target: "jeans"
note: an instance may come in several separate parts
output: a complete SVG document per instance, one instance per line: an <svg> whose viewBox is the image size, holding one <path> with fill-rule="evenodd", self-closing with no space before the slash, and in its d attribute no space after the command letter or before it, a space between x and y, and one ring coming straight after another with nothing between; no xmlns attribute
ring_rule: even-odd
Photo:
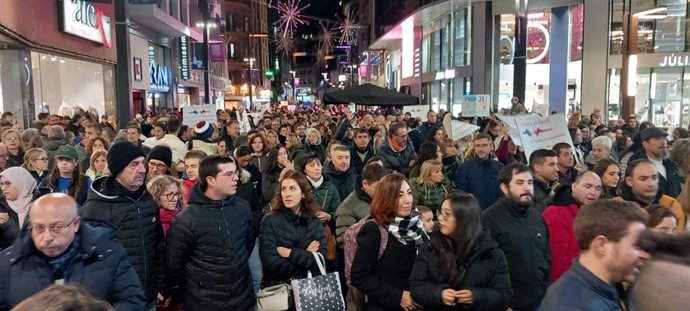
<svg viewBox="0 0 690 311"><path fill-rule="evenodd" d="M259 243L258 238L250 255L248 263L252 278L254 293L258 293L260 290L263 275L262 270L262 265L259 254Z"/></svg>

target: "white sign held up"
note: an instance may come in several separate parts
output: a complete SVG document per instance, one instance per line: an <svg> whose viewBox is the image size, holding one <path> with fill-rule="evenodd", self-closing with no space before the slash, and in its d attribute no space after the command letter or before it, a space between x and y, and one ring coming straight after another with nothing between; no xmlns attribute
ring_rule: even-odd
<svg viewBox="0 0 690 311"><path fill-rule="evenodd" d="M484 117L490 115L491 97L490 95L464 95L462 103L462 117Z"/></svg>
<svg viewBox="0 0 690 311"><path fill-rule="evenodd" d="M198 122L202 121L206 121L212 123L212 124L216 123L217 119L215 105L211 104L212 105L197 105L187 106L183 108L183 124L191 127L195 126Z"/></svg>
<svg viewBox="0 0 690 311"><path fill-rule="evenodd" d="M448 134L449 137L453 140L457 140L472 134L476 131L480 129L480 127L472 124L467 123L452 119L450 114L446 114L443 123L444 128Z"/></svg>
<svg viewBox="0 0 690 311"><path fill-rule="evenodd" d="M533 151L540 149L551 149L556 143L568 143L572 148L573 144L565 120L564 114L556 114L546 117L541 117L534 115L527 115L514 118L515 130L511 129L511 137L515 142L514 132L519 133L519 139L526 155L528 159Z"/></svg>

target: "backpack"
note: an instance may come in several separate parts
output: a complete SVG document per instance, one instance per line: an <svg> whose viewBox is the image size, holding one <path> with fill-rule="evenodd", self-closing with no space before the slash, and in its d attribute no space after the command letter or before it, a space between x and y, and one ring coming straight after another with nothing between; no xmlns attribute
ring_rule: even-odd
<svg viewBox="0 0 690 311"><path fill-rule="evenodd" d="M363 225L369 222L375 222L379 228L380 236L379 250L378 253L377 260L380 259L387 245L388 237L388 233L384 227L373 218L371 216L367 216L349 227L346 231L343 238L344 244L344 252L345 262L344 271L348 286L354 288L351 284L351 268L358 245L357 244L357 237Z"/></svg>

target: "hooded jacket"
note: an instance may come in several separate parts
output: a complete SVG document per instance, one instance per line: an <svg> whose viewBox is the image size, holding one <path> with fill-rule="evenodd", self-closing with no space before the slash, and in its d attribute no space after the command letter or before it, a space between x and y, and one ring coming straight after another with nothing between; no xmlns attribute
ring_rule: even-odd
<svg viewBox="0 0 690 311"><path fill-rule="evenodd" d="M354 186L356 181L356 175L354 174L351 165L346 171L342 172L337 170L332 162L329 162L326 166L323 173L324 177L330 181L334 185L338 192L339 198L346 198L354 190Z"/></svg>
<svg viewBox="0 0 690 311"><path fill-rule="evenodd" d="M419 250L410 279L410 287L413 300L423 306L425 311L446 310L474 310L503 311L507 309L512 297L512 293L507 261L503 253L486 230L482 230L479 234L472 249L468 253L467 258L462 260L462 267L464 271L459 279L455 280L453 284L448 284L444 281L448 273L440 264L440 250L435 248L431 242L426 242ZM444 305L441 298L441 292L448 287L455 290L472 289L473 303L468 306L460 304L453 306Z"/></svg>
<svg viewBox="0 0 690 311"><path fill-rule="evenodd" d="M686 231L687 215L678 201L672 197L664 194L660 187L656 198L651 202L644 202L633 193L631 188L624 181L621 186L621 191L620 196L614 198L615 200L636 202L643 208L652 204L659 204L671 210L678 220L677 226L677 230L680 234Z"/></svg>
<svg viewBox="0 0 690 311"><path fill-rule="evenodd" d="M159 207L143 185L137 193L130 193L111 176L102 176L93 182L87 199L80 211L80 217L95 219L110 223L116 230L114 238L124 246L129 261L135 269L144 288L148 301L154 301L162 281L163 246L164 236L159 216Z"/></svg>
<svg viewBox="0 0 690 311"><path fill-rule="evenodd" d="M80 173L78 179L75 184L74 180L72 180L67 193L74 198L79 205L83 205L88 197L89 190L91 183L90 177ZM58 182L59 177L55 177L50 175L43 180L42 187L50 188L51 192L59 192L58 187Z"/></svg>
<svg viewBox="0 0 690 311"><path fill-rule="evenodd" d="M475 157L459 165L457 169L454 181L455 188L474 195L478 200L483 210L495 203L501 195L498 181L498 174L503 167L501 163L492 159L481 159Z"/></svg>
<svg viewBox="0 0 690 311"><path fill-rule="evenodd" d="M236 196L230 196L220 201L210 199L204 193L200 183L191 190L189 206L179 214L167 232L166 245L166 288L175 292L183 291L185 309L199 311L210 310L236 310L240 311L253 310L255 302L248 260L256 236L251 210L247 202Z"/></svg>
<svg viewBox="0 0 690 311"><path fill-rule="evenodd" d="M348 228L356 223L370 214L370 206L372 199L361 187L361 178L358 178L357 185L354 191L343 200L336 210L335 215L335 224L336 226L335 231L337 244L341 247L343 247L344 240L344 235Z"/></svg>
<svg viewBox="0 0 690 311"><path fill-rule="evenodd" d="M537 210L530 206L526 207L520 206L507 198L503 197L482 213L482 223L497 243L499 248L504 252L510 271L510 279L513 291L513 297L510 307L514 309L533 309L537 307L544 296L550 280L551 258L550 249L548 241L548 232L545 222Z"/></svg>
<svg viewBox="0 0 690 311"><path fill-rule="evenodd" d="M408 177L410 170L410 162L418 157L411 143L408 141L401 151L394 151L390 144L390 137L386 137L377 154L384 158L384 164L388 169L396 171Z"/></svg>
<svg viewBox="0 0 690 311"><path fill-rule="evenodd" d="M574 228L574 219L579 210L580 206L572 195L572 191L570 186L562 186L557 189L553 204L548 207L542 214L547 226L549 234L549 241L552 260L551 281L554 282L566 272L571 265L574 259L579 256L579 246L575 237Z"/></svg>
<svg viewBox="0 0 690 311"><path fill-rule="evenodd" d="M64 277L65 282L77 283L82 286L91 294L112 304L119 311L143 310L146 303L143 289L135 271L127 259L125 252L120 243L113 239L116 230L104 223L92 221L82 221L77 234L79 238L78 253L68 265ZM36 250L29 230L24 230L14 246L0 253L0 310L8 310L30 296L54 284L55 278L43 254Z"/></svg>

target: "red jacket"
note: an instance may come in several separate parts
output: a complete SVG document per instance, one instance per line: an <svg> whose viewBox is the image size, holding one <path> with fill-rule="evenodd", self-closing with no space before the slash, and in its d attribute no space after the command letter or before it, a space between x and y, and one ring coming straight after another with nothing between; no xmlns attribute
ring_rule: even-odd
<svg viewBox="0 0 690 311"><path fill-rule="evenodd" d="M579 206L572 195L570 186L565 185L557 189L554 199L554 203L545 210L542 215L547 225L549 233L549 240L552 260L551 281L554 282L569 269L574 259L579 256L579 247L574 234L574 218L579 210Z"/></svg>

